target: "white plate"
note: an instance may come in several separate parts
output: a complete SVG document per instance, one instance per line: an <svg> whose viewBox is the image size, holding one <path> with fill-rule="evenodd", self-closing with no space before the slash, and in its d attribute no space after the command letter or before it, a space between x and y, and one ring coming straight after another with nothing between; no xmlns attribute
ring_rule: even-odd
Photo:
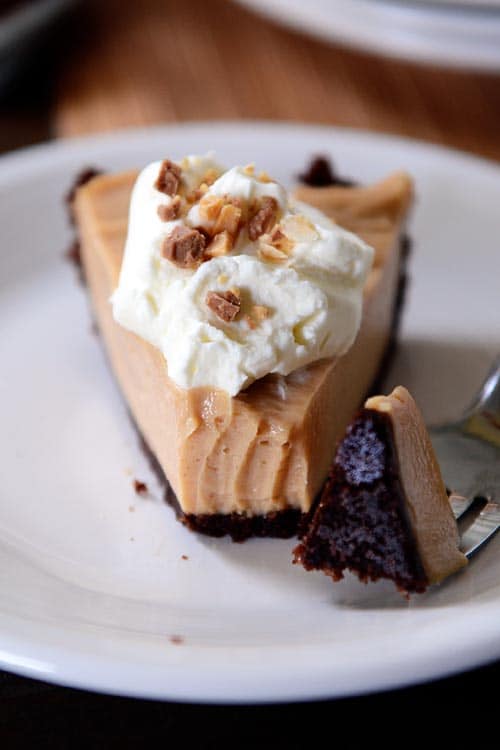
<svg viewBox="0 0 500 750"><path fill-rule="evenodd" d="M465 8L458 5L387 0L282 0L237 0L249 8L272 18L277 22L314 35L331 42L338 42L364 51L427 63L433 63L460 68L472 68L480 70L500 70L500 14L497 8L476 5Z"/></svg>
<svg viewBox="0 0 500 750"><path fill-rule="evenodd" d="M128 168L162 156L214 149L226 164L255 162L289 184L312 153L330 153L343 174L370 181L402 166L415 174L418 198L411 229L416 241L411 265L412 277L401 346L389 383L402 382L413 390L429 420L449 417L466 403L499 347L500 205L500 167L471 157L411 141L339 129L278 124L211 124L134 131L32 148L0 159L0 201L2 248L0 256L0 396L2 405L0 523L0 667L50 681L123 694L195 701L256 702L330 697L403 685L461 670L500 657L500 537L465 572L436 589L407 603L386 584L365 586L350 577L335 587L324 575L308 573L290 563L294 541L252 540L243 545L192 535L175 520L146 464L89 321L85 294L62 255L71 237L60 198L81 166L96 164L108 169ZM134 495L132 478L145 480L153 492L147 500ZM169 640L182 635L182 645Z"/></svg>
<svg viewBox="0 0 500 750"><path fill-rule="evenodd" d="M500 9L500 0L407 0L411 2L429 5L434 5L438 7L452 7L496 10ZM406 0L387 0L390 1L403 3Z"/></svg>

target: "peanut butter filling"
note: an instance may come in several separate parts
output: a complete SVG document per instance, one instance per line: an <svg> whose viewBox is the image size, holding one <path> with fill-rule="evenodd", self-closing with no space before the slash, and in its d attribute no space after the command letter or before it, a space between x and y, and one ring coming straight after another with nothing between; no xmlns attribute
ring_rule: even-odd
<svg viewBox="0 0 500 750"><path fill-rule="evenodd" d="M339 358L319 361L284 376L270 375L259 380L233 398L223 391L201 388L182 390L169 379L165 360L157 349L115 323L108 300L117 283L127 230L128 206L136 172L97 177L77 191L75 213L81 239L83 262L97 317L116 376L141 432L162 467L185 513L206 514L234 512L255 515L291 508L308 511L327 474L337 442L375 377L389 338L398 279L400 236L412 195L412 186L407 174L397 173L371 187L299 188L296 197L321 209L345 228L357 233L376 250L375 264L365 287L363 320L356 341L347 354ZM265 240L266 217L272 207L267 207L254 224ZM166 188L176 176L165 172ZM255 311L256 321L266 311ZM220 309L230 310L218 300Z"/></svg>

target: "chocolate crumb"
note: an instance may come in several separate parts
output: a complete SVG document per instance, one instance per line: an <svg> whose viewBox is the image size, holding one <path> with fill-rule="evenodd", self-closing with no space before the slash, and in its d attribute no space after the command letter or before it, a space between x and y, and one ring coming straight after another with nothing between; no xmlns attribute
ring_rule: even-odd
<svg viewBox="0 0 500 750"><path fill-rule="evenodd" d="M176 226L163 243L162 252L163 257L172 262L176 265L183 268L193 268L199 265L203 258L203 254L206 244L206 238L200 231L184 226Z"/></svg>
<svg viewBox="0 0 500 750"><path fill-rule="evenodd" d="M268 196L264 196L261 201L256 212L251 218L248 223L248 235L251 241L257 240L261 235L270 231L277 221L278 207L278 203L275 198Z"/></svg>
<svg viewBox="0 0 500 750"><path fill-rule="evenodd" d="M205 302L210 309L221 319L225 322L232 322L237 316L240 311L241 305L241 300L233 291L219 292L209 291L206 296Z"/></svg>
<svg viewBox="0 0 500 750"><path fill-rule="evenodd" d="M64 198L67 208L70 225L74 227L76 223L73 205L77 190L89 181L98 175L102 174L102 170L88 167L78 173L71 186ZM73 264L77 271L79 280L84 286L86 282L81 255L81 249L79 239L75 238L70 246L65 253L66 259Z"/></svg>
<svg viewBox="0 0 500 750"><path fill-rule="evenodd" d="M190 558L187 555L183 554L182 556L181 554L181 559L183 560L187 560Z"/></svg>
<svg viewBox="0 0 500 750"><path fill-rule="evenodd" d="M87 167L79 172L73 182L65 197L65 203L67 204L69 211L69 215L71 224L74 225L75 221L73 210L73 205L77 190L95 177L101 175L103 171L92 167Z"/></svg>
<svg viewBox="0 0 500 750"><path fill-rule="evenodd" d="M181 200L180 196L176 195L168 205L162 204L158 206L157 212L160 219L165 222L174 220L178 218L180 214L181 206Z"/></svg>
<svg viewBox="0 0 500 750"><path fill-rule="evenodd" d="M75 239L67 250L65 254L67 259L72 263L78 268L80 268L82 263L81 258L81 252L79 240Z"/></svg>
<svg viewBox="0 0 500 750"><path fill-rule="evenodd" d="M171 196L176 194L179 186L181 174L180 166L167 159L162 162L158 176L153 186L159 191Z"/></svg>
<svg viewBox="0 0 500 750"><path fill-rule="evenodd" d="M179 645L184 643L184 638L179 635L176 634L169 636L169 640L172 644Z"/></svg>
<svg viewBox="0 0 500 750"><path fill-rule="evenodd" d="M312 159L305 172L299 175L299 180L303 183L313 187L340 186L348 187L354 184L352 181L338 176L335 172L329 159L323 156L317 156Z"/></svg>
<svg viewBox="0 0 500 750"><path fill-rule="evenodd" d="M142 495L147 494L148 490L148 488L146 483L136 479L134 479L133 482L134 489L137 494Z"/></svg>

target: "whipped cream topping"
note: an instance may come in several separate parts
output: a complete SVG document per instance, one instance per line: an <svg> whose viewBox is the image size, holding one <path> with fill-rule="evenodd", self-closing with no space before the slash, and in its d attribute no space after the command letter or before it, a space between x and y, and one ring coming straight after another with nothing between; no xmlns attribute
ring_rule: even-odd
<svg viewBox="0 0 500 750"><path fill-rule="evenodd" d="M221 389L233 395L270 372L285 375L316 360L345 354L355 339L361 320L363 287L372 263L373 250L358 237L340 228L315 208L293 201L284 188L264 174L256 175L253 167L224 169L211 157L188 156L177 164L157 161L147 166L138 176L131 199L128 234L118 287L112 297L114 320L160 349L166 359L169 377L182 389L203 386ZM162 181L158 176L167 169L167 178Z"/></svg>

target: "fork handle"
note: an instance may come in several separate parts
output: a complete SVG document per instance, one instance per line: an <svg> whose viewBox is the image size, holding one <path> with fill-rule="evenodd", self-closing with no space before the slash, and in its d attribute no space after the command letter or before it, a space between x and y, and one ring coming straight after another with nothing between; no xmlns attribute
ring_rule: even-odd
<svg viewBox="0 0 500 750"><path fill-rule="evenodd" d="M469 414L480 413L494 419L495 421L500 420L500 354L496 359L468 412Z"/></svg>

